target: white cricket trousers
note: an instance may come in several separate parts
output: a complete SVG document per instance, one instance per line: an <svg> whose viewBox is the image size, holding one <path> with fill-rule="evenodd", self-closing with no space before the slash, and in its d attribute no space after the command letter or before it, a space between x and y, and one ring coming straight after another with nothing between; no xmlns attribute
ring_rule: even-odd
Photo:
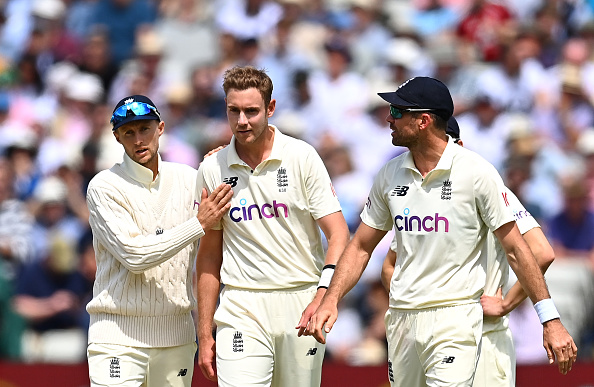
<svg viewBox="0 0 594 387"><path fill-rule="evenodd" d="M90 343L87 350L91 387L104 387L108 386L129 387L191 387L197 346L194 341L185 345L172 347L152 348L131 347L113 344L100 344Z"/></svg>
<svg viewBox="0 0 594 387"><path fill-rule="evenodd" d="M215 314L215 321L217 325L216 342L216 361L219 387L320 387L321 375L325 346L319 343L311 336L298 337L296 327L303 311L313 299L318 287L315 284L288 290L258 291L225 287L221 294L220 304Z"/></svg>
<svg viewBox="0 0 594 387"><path fill-rule="evenodd" d="M515 351L512 334L509 328L501 330L491 331L483 334L481 352L474 380L473 387L515 387L516 371L516 360Z"/></svg>
<svg viewBox="0 0 594 387"><path fill-rule="evenodd" d="M388 344L388 375L392 387L471 387L480 351L483 315L480 303L473 303L458 306L440 307L415 310L399 310L391 308L386 312L385 320Z"/></svg>

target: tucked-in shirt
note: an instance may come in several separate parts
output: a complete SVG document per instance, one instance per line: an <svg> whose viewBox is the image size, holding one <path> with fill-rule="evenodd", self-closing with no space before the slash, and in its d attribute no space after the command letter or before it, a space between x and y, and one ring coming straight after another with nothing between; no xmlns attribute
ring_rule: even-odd
<svg viewBox="0 0 594 387"><path fill-rule="evenodd" d="M234 137L228 147L205 159L199 168L199 193L204 185L210 193L221 183L231 184L233 191L230 211L223 217L218 229L223 229L223 259L221 271L221 281L228 286L249 289L284 289L317 283L324 263L324 254L320 230L315 220L341 210L327 171L320 157L311 145L281 133L277 128L271 125L275 131L273 147L270 156L253 170L237 155Z"/></svg>
<svg viewBox="0 0 594 387"><path fill-rule="evenodd" d="M381 230L388 231L394 226L397 258L390 288L390 308L413 309L464 304L478 301L485 285L485 269L486 259L482 256L488 232L514 220L505 198L506 189L501 178L493 166L475 153L456 145L451 138L435 168L423 177L416 167L411 154L407 152L389 161L377 174L366 205L361 215L362 220L366 225Z"/></svg>

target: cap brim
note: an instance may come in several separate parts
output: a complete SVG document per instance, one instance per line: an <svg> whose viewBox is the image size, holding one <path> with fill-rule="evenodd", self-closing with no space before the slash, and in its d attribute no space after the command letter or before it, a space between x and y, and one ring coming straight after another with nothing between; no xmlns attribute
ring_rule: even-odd
<svg viewBox="0 0 594 387"><path fill-rule="evenodd" d="M398 96L396 92L387 92L383 93L377 93L380 97L389 103L393 105L398 107L415 108L420 108L419 106L413 103L411 103L405 100Z"/></svg>
<svg viewBox="0 0 594 387"><path fill-rule="evenodd" d="M160 121L160 117L159 119L156 115L150 115L146 114L148 115L136 116L129 116L125 119L118 123L113 126L112 131L118 130L117 129L121 126L134 121L143 120L153 120Z"/></svg>

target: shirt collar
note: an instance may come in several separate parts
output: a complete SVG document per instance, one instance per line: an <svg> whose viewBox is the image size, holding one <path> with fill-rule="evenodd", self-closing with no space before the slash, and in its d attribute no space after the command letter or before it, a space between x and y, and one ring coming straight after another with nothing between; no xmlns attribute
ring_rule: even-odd
<svg viewBox="0 0 594 387"><path fill-rule="evenodd" d="M449 135L448 140L446 147L438 162L436 166L433 170L450 170L452 166L454 156L459 147ZM406 155L403 163L403 167L416 171L418 171L415 165L414 160L410 151Z"/></svg>
<svg viewBox="0 0 594 387"><path fill-rule="evenodd" d="M149 169L139 164L134 161L124 152L124 157L122 165L123 170L132 178L142 184L148 186L153 183L153 172ZM158 173L155 182L159 179L160 175L160 170L162 163L161 159L160 154L157 154L158 158Z"/></svg>
<svg viewBox="0 0 594 387"><path fill-rule="evenodd" d="M272 149L270 155L266 160L282 160L282 157L284 146L287 141L288 137L279 131L275 125L269 125L275 132ZM236 141L235 136L233 136L228 147L229 151L227 155L227 162L228 166L235 165L245 165L245 162L242 161L238 155L236 149Z"/></svg>

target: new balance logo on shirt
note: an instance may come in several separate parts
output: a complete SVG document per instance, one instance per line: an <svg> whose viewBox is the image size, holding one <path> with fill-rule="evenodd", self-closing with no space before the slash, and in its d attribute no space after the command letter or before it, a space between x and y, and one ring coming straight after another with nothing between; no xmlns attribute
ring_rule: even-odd
<svg viewBox="0 0 594 387"><path fill-rule="evenodd" d="M236 176L232 177L227 177L223 179L223 183L230 185L231 187L235 187L236 186L238 181L238 177L234 177Z"/></svg>
<svg viewBox="0 0 594 387"><path fill-rule="evenodd" d="M453 356L446 356L441 362L441 364L449 364L454 362L455 357Z"/></svg>
<svg viewBox="0 0 594 387"><path fill-rule="evenodd" d="M390 194L390 196L404 196L406 195L409 188L408 186L396 186L392 191Z"/></svg>
<svg viewBox="0 0 594 387"><path fill-rule="evenodd" d="M180 377L186 376L187 372L187 369L180 369L179 373L177 375L178 377L182 376Z"/></svg>
<svg viewBox="0 0 594 387"><path fill-rule="evenodd" d="M310 348L307 353L306 356L311 356L309 355L313 356L317 353L317 349L315 346L314 348Z"/></svg>

